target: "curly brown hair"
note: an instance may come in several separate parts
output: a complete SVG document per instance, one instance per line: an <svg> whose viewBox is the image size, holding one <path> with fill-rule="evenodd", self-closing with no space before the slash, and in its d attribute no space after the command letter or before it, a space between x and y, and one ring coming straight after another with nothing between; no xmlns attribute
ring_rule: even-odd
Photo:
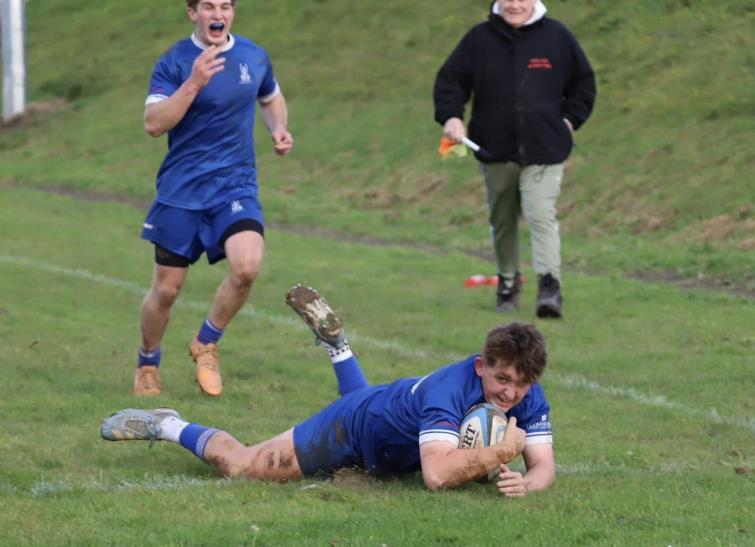
<svg viewBox="0 0 755 547"><path fill-rule="evenodd" d="M186 0L186 4L188 8L190 8L195 11L196 11L198 5L200 1L201 0ZM235 0L230 0L232 6L235 6Z"/></svg>
<svg viewBox="0 0 755 547"><path fill-rule="evenodd" d="M497 326L488 333L482 352L482 357L486 366L493 367L500 361L512 365L526 383L533 383L541 377L547 364L547 353L544 338L534 325L515 322Z"/></svg>

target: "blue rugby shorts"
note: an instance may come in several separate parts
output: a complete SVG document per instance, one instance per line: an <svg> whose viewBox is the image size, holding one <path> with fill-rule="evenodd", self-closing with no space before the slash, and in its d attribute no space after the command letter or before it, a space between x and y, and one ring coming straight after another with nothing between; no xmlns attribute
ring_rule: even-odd
<svg viewBox="0 0 755 547"><path fill-rule="evenodd" d="M245 197L232 200L207 210L188 210L154 202L144 222L141 237L187 259L193 264L199 259L202 253L206 252L209 264L213 264L225 258L224 235L229 228L240 221L249 221L260 229L254 230L264 236L264 218L261 205L255 197Z"/></svg>
<svg viewBox="0 0 755 547"><path fill-rule="evenodd" d="M371 439L368 435L364 435L364 421L368 415L365 411L368 399L380 390L373 387L368 387L350 393L342 397L308 419L293 428L294 445L300 468L305 476L311 476L323 473L328 474L345 467L365 467L365 455L370 453Z"/></svg>

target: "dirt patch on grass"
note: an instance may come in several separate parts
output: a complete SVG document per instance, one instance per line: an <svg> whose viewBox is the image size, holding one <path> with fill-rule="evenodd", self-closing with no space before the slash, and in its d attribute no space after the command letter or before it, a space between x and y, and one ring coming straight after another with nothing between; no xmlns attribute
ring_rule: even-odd
<svg viewBox="0 0 755 547"><path fill-rule="evenodd" d="M52 114L61 110L67 106L68 102L62 98L56 98L51 100L34 102L28 104L25 112L0 123L0 133L5 132L41 121Z"/></svg>
<svg viewBox="0 0 755 547"><path fill-rule="evenodd" d="M700 289L727 293L750 299L755 299L755 289L722 277L711 276L700 273L694 277L686 277L673 272L661 271L638 271L627 275L627 277L649 283L661 283L673 285L685 289Z"/></svg>
<svg viewBox="0 0 755 547"><path fill-rule="evenodd" d="M343 468L336 471L333 476L333 482L340 487L346 487L352 490L362 491L374 489L376 483L375 479L362 470L355 468Z"/></svg>
<svg viewBox="0 0 755 547"><path fill-rule="evenodd" d="M44 192L63 196L85 201L99 203L111 203L126 204L142 210L148 210L151 204L151 200L145 199L134 198L113 192L103 191L99 190L95 191L76 189L61 185L51 185L34 189Z"/></svg>
<svg viewBox="0 0 755 547"><path fill-rule="evenodd" d="M734 218L727 214L722 214L704 221L702 231L699 236L700 240L712 242L725 240L734 234L737 228L736 222Z"/></svg>
<svg viewBox="0 0 755 547"><path fill-rule="evenodd" d="M737 246L743 250L752 250L755 239L755 218L753 218L753 205L744 205L736 212L717 215L686 227L672 237L673 241L686 242L708 243L712 244L726 242L735 243L740 240Z"/></svg>
<svg viewBox="0 0 755 547"><path fill-rule="evenodd" d="M627 278L634 279L650 283L664 283L687 289L700 289L721 292L755 300L755 288L753 284L754 279L747 279L743 283L722 277L710 276L700 273L694 277L683 276L675 272L659 271L637 271L625 274ZM316 226L268 222L269 227L285 232L308 236L313 236L336 241L356 243L386 247L405 247L437 255L445 255L450 252L443 247L413 242L398 242L367 235L352 234ZM144 211L150 207L151 200L128 197L113 192L81 190L59 185L36 188L37 190L91 202L110 202L130 205ZM491 250L468 249L461 252L471 257L490 262L495 260ZM710 224L717 230L727 231L728 220L719 220ZM22 187L10 181L0 181L0 186L11 187ZM755 249L755 238L747 240ZM581 273L589 275L593 273L580 268Z"/></svg>
<svg viewBox="0 0 755 547"><path fill-rule="evenodd" d="M447 184L450 178L448 175L440 175L433 173L418 177L417 192L420 198L426 198L446 184Z"/></svg>

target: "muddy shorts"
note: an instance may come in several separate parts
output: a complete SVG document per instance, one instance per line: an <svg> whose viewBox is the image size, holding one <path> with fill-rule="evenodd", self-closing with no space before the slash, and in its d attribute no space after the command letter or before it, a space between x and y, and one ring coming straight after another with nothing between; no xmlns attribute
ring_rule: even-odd
<svg viewBox="0 0 755 547"><path fill-rule="evenodd" d="M294 427L293 433L295 450L300 467L305 476L328 474L345 467L365 467L364 454L370 454L373 440L370 436L364 434L367 415L365 410L370 397L380 392L380 388L368 387L350 393L334 402L308 419Z"/></svg>

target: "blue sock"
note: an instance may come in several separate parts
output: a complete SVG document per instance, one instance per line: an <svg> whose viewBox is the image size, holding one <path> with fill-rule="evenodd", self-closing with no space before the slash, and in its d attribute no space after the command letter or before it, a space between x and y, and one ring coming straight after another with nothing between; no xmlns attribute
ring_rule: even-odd
<svg viewBox="0 0 755 547"><path fill-rule="evenodd" d="M158 348L150 352L148 352L142 348L139 349L138 356L138 369L146 365L159 367L161 359L161 350L158 346Z"/></svg>
<svg viewBox="0 0 755 547"><path fill-rule="evenodd" d="M354 391L361 389L369 385L364 375L356 356L352 352L347 342L342 347L337 349L330 347L326 348L329 354L338 383L339 388L339 392L342 396Z"/></svg>
<svg viewBox="0 0 755 547"><path fill-rule="evenodd" d="M207 444L213 435L219 431L217 429L206 427L195 423L191 423L180 432L179 442L182 446L204 461L204 454Z"/></svg>
<svg viewBox="0 0 755 547"><path fill-rule="evenodd" d="M210 343L217 344L223 335L224 331L215 326L208 319L205 320L200 329L197 337L200 343L205 344L205 345Z"/></svg>

